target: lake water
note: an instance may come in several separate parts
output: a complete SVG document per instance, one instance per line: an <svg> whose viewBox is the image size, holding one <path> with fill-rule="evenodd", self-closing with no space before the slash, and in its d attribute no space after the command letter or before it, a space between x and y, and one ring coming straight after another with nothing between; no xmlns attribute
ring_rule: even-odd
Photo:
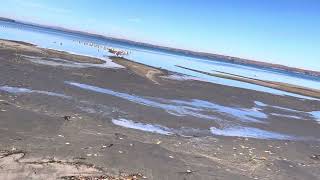
<svg viewBox="0 0 320 180"><path fill-rule="evenodd" d="M214 71L221 71L238 75L264 80L271 80L296 85L302 85L306 87L320 90L320 80L314 77L310 77L303 75L292 74L268 69L260 69L248 66L216 61L213 59L203 59L167 53L160 51L147 49L125 44L87 36L61 32L59 31L49 29L33 27L26 25L0 21L0 39L7 39L28 42L44 48L48 48L65 51L73 53L101 58L108 61L106 56L111 55L101 48L97 48L97 46L90 46L89 42L97 45L107 47L121 48L130 52L128 59L141 63L155 67L157 67L191 76L204 81L230 86L256 90L258 91L267 92L279 95L284 95L293 96L301 98L307 98L307 97L274 89L242 82L238 81L215 77L177 67L177 65L212 73L217 73Z"/></svg>

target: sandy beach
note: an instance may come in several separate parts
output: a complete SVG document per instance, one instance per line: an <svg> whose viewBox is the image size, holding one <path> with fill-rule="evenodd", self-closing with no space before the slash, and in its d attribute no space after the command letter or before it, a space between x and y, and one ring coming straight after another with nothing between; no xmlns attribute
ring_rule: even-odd
<svg viewBox="0 0 320 180"><path fill-rule="evenodd" d="M72 54L65 52L41 48L28 43L14 41L0 40L0 175L1 179L62 179L133 179L180 180L278 179L286 180L297 179L312 180L320 179L320 126L319 113L320 101L312 99L303 99L290 96L284 96L206 82L180 74L134 62L129 59L117 57L107 57L109 65L102 59ZM318 98L320 92L302 89L300 94ZM280 84L279 87L289 88L290 92L300 91L298 87ZM269 82L263 82L266 87Z"/></svg>

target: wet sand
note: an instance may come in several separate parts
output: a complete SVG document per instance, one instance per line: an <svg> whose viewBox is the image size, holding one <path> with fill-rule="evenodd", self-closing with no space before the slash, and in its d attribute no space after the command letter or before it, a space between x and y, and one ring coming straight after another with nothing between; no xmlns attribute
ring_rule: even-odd
<svg viewBox="0 0 320 180"><path fill-rule="evenodd" d="M105 68L93 66L80 66L69 62L100 64L104 62L98 59L51 50L42 49L29 44L18 42L11 42L3 40L0 44L0 145L0 176L6 179L75 179L90 177L129 179L291 179L320 179L320 136L318 116L313 115L319 111L320 101L271 94L209 83L190 78L185 80L171 79L166 77L182 75L147 66L121 58L109 57L124 68L115 67ZM42 60L57 62L57 57L60 64L38 63Z"/></svg>

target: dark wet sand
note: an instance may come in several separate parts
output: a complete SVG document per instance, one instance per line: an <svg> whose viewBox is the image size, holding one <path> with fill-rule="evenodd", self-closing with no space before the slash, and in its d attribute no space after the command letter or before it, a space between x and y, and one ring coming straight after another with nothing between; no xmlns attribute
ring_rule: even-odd
<svg viewBox="0 0 320 180"><path fill-rule="evenodd" d="M286 134L291 134L316 138L312 140L268 140L238 137L212 136L208 127L221 127L219 123L191 116L173 116L160 109L141 106L123 99L98 93L94 93L68 85L64 81L78 82L110 89L127 94L148 97L160 97L166 99L201 99L227 106L232 104L250 108L254 106L253 101L259 101L271 105L292 108L302 111L318 111L320 106L319 101L297 99L293 97L281 96L197 81L179 81L162 78L168 72L118 59L118 63L126 67L121 69L83 68L70 68L46 66L23 60L21 54L51 58L58 57L74 61L100 63L96 58L81 57L51 50L47 54L45 49L40 49L27 44L8 44L4 40L0 45L0 86L20 87L65 94L73 99L63 98L36 93L22 94L12 94L0 91L0 134L0 176L4 179L51 179L100 176L109 177L130 176L129 179L195 179L199 180L228 179L320 179L320 142L315 140L320 139L319 124L315 122L282 119L270 116L268 126L258 123L251 126L267 130L271 129ZM168 136L115 126L111 121L118 118L124 118L146 123L166 125L171 128L189 127L201 129L201 133L193 132L187 137L176 135ZM89 106L95 110L99 109L104 112L85 113L78 105ZM72 116L70 120L63 119L65 115ZM224 116L212 113L217 117ZM293 125L288 127L288 121Z"/></svg>

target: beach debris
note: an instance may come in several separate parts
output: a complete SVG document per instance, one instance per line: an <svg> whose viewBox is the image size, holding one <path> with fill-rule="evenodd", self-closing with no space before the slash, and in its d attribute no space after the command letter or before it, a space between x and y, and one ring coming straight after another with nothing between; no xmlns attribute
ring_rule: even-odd
<svg viewBox="0 0 320 180"><path fill-rule="evenodd" d="M124 152L120 150L118 152L121 154Z"/></svg>
<svg viewBox="0 0 320 180"><path fill-rule="evenodd" d="M160 140L155 143L158 144L158 145L162 143L162 140L161 142Z"/></svg>
<svg viewBox="0 0 320 180"><path fill-rule="evenodd" d="M84 157L75 157L72 159L77 160L86 160L86 158Z"/></svg>
<svg viewBox="0 0 320 180"><path fill-rule="evenodd" d="M59 134L58 136L61 137L65 137L63 135Z"/></svg>
<svg viewBox="0 0 320 180"><path fill-rule="evenodd" d="M108 145L103 145L102 148L109 148L113 146L115 144L111 143Z"/></svg>
<svg viewBox="0 0 320 180"><path fill-rule="evenodd" d="M64 144L68 145L71 143L67 142Z"/></svg>
<svg viewBox="0 0 320 180"><path fill-rule="evenodd" d="M188 170L181 172L177 172L181 174L187 174L185 175L191 174L195 172L197 172L197 170L193 170L187 169Z"/></svg>
<svg viewBox="0 0 320 180"><path fill-rule="evenodd" d="M65 119L63 120L70 121L71 117L72 116L66 115L62 117Z"/></svg>
<svg viewBox="0 0 320 180"><path fill-rule="evenodd" d="M170 155L169 158L173 159L174 157Z"/></svg>
<svg viewBox="0 0 320 180"><path fill-rule="evenodd" d="M268 159L265 157L261 157L251 156L249 161L254 161L252 162L261 161L265 161Z"/></svg>
<svg viewBox="0 0 320 180"><path fill-rule="evenodd" d="M314 154L310 156L311 159L316 160L320 160L320 154Z"/></svg>
<svg viewBox="0 0 320 180"><path fill-rule="evenodd" d="M23 139L18 137L16 138L9 139L12 140L17 141L21 141Z"/></svg>
<svg viewBox="0 0 320 180"><path fill-rule="evenodd" d="M122 140L126 138L127 136L123 134L119 133L114 133L114 134L116 137L116 139Z"/></svg>
<svg viewBox="0 0 320 180"><path fill-rule="evenodd" d="M97 175L99 176L92 175L87 176L81 175L77 176L73 175L69 176L65 176L61 177L61 179L66 180L131 180L146 179L147 177L139 173L134 173L136 174L125 175L121 174L121 175L115 177L107 175Z"/></svg>

